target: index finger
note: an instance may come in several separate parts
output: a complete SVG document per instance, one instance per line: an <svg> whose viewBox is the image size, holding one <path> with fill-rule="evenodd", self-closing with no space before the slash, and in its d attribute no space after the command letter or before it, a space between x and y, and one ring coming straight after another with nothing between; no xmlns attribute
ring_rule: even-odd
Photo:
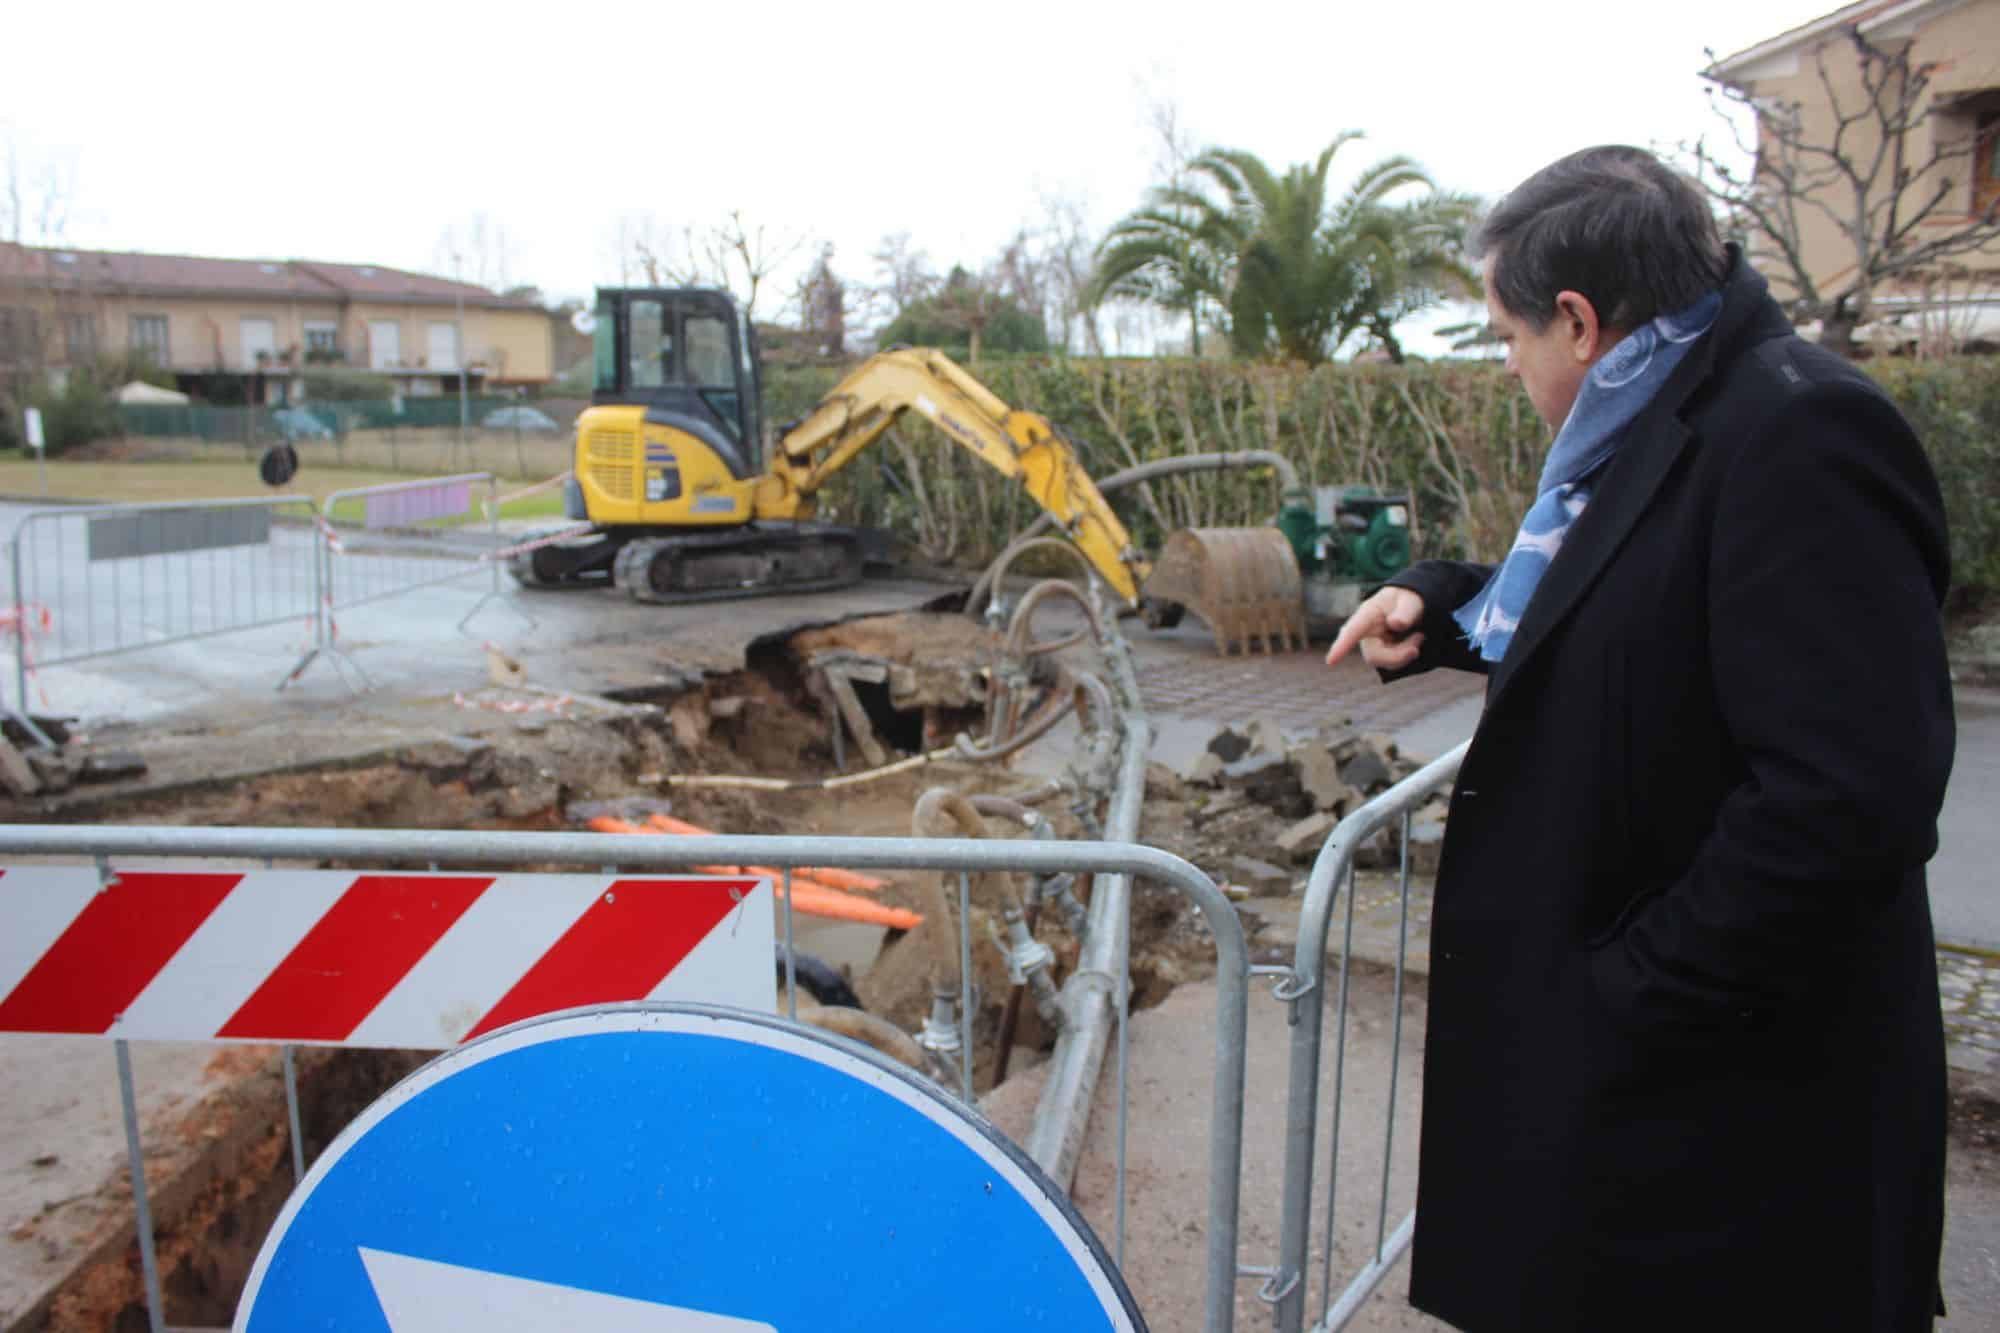
<svg viewBox="0 0 2000 1333"><path fill-rule="evenodd" d="M1328 651L1325 661L1331 667L1350 653L1361 639L1378 634L1386 627L1386 617L1380 606L1372 598L1360 607L1345 621Z"/></svg>

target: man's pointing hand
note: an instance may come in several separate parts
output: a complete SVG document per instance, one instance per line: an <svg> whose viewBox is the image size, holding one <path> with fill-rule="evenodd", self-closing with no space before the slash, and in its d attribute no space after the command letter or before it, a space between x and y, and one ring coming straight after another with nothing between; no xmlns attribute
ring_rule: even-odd
<svg viewBox="0 0 2000 1333"><path fill-rule="evenodd" d="M1326 656L1329 667L1348 655L1359 642L1364 662L1379 670L1394 670L1410 665L1418 656L1424 637L1421 632L1412 632L1423 619L1424 603L1420 595L1406 588L1385 587L1363 602L1344 623Z"/></svg>

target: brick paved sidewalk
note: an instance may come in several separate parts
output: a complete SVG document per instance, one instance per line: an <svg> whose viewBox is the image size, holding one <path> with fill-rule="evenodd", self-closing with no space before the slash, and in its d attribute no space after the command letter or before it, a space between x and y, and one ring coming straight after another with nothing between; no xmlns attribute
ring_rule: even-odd
<svg viewBox="0 0 2000 1333"><path fill-rule="evenodd" d="M1938 950L1939 977L1949 1062L1953 1067L1987 1075L2000 1075L2000 955L1945 946Z"/></svg>

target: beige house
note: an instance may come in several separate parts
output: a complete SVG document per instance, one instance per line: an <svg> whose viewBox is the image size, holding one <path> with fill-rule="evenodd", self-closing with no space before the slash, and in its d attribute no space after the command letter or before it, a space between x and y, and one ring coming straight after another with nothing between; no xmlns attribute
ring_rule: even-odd
<svg viewBox="0 0 2000 1333"><path fill-rule="evenodd" d="M482 287L380 266L298 261L255 261L0 245L0 368L58 373L102 355L142 353L198 397L240 396L255 402L298 401L307 367L364 369L390 377L410 396L456 393L462 369L471 391L544 384L553 378L551 321L534 301L504 297Z"/></svg>
<svg viewBox="0 0 2000 1333"><path fill-rule="evenodd" d="M1720 60L1706 75L1748 96L1761 110L1758 177L1768 188L1789 162L1808 201L1790 214L1788 243L1825 301L1847 292L1861 319L1859 340L1883 347L1916 344L1947 348L1973 341L2000 342L2000 0L1864 0ZM1856 243L1841 230L1862 215L1873 251L1909 265L1858 295L1853 289L1864 270ZM1853 33L1890 57L1903 57L1908 79L1867 87ZM1777 242L1753 231L1752 254L1780 297L1796 294ZM1822 156L1786 152L1784 139L1829 146L1838 136L1844 157L1867 182L1860 205L1855 187ZM1889 187L1900 171L1907 184L1900 194ZM1782 135L1774 127L1788 122L1796 128ZM1979 241L1966 247L1950 243L1970 237Z"/></svg>

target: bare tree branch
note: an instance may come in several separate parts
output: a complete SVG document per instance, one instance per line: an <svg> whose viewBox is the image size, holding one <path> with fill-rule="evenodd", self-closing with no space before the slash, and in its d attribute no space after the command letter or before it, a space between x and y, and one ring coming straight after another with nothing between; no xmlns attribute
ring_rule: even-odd
<svg viewBox="0 0 2000 1333"><path fill-rule="evenodd" d="M1853 24L1813 52L1814 106L1769 97L1711 76L1711 102L1744 148L1736 123L1716 97L1751 112L1757 131L1753 169L1747 177L1731 169L1701 138L1682 148L1693 160L1695 180L1736 229L1749 236L1794 292L1793 317L1822 322L1822 342L1852 356L1854 330L1868 319L1884 286L1929 286L1940 261L1977 251L2000 239L2000 204L1981 205L1974 195L1976 127L1951 124L1952 109L1932 96L1934 66L1915 60L1911 43L1879 44ZM1845 263L1830 266L1841 278L1825 285L1811 267L1808 221L1819 218L1839 236Z"/></svg>

